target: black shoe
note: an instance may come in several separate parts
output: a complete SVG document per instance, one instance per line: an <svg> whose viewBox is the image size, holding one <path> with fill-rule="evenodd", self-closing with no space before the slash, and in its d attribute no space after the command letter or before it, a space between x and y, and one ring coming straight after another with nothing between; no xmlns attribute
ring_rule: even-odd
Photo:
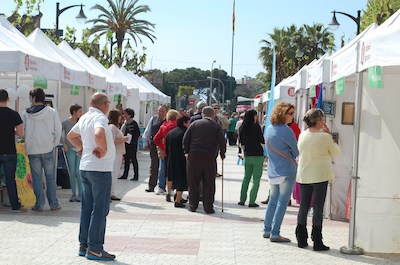
<svg viewBox="0 0 400 265"><path fill-rule="evenodd" d="M166 200L167 202L171 202L172 200L171 199L171 195L169 194L166 195Z"/></svg>
<svg viewBox="0 0 400 265"><path fill-rule="evenodd" d="M185 208L185 204L180 202L175 202L174 205L174 207L179 208Z"/></svg>
<svg viewBox="0 0 400 265"><path fill-rule="evenodd" d="M127 176L122 176L117 179L127 179Z"/></svg>
<svg viewBox="0 0 400 265"><path fill-rule="evenodd" d="M239 203L237 204L242 206L246 203L242 202L238 202Z"/></svg>
<svg viewBox="0 0 400 265"><path fill-rule="evenodd" d="M179 202L183 203L187 203L189 201L187 199L183 199Z"/></svg>
<svg viewBox="0 0 400 265"><path fill-rule="evenodd" d="M259 207L259 205L255 203L251 203L247 206L250 207Z"/></svg>
<svg viewBox="0 0 400 265"><path fill-rule="evenodd" d="M149 188L144 190L147 192L154 192L154 188Z"/></svg>
<svg viewBox="0 0 400 265"><path fill-rule="evenodd" d="M132 178L129 180L134 181L138 181L138 178Z"/></svg>
<svg viewBox="0 0 400 265"><path fill-rule="evenodd" d="M114 195L110 197L110 199L115 201L119 201L122 200L118 197Z"/></svg>
<svg viewBox="0 0 400 265"><path fill-rule="evenodd" d="M192 208L190 208L189 211L192 212L196 212L196 209Z"/></svg>
<svg viewBox="0 0 400 265"><path fill-rule="evenodd" d="M205 211L207 215L208 214L214 214L215 213L214 209L209 210L211 211Z"/></svg>
<svg viewBox="0 0 400 265"><path fill-rule="evenodd" d="M269 199L268 197L265 201L261 201L262 204L268 204L269 200Z"/></svg>

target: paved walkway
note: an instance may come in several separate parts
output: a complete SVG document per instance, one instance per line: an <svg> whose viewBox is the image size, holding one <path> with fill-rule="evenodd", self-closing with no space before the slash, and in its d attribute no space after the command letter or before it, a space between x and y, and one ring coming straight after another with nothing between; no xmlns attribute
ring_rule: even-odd
<svg viewBox="0 0 400 265"><path fill-rule="evenodd" d="M298 207L289 207L282 226L281 234L291 239L293 243L285 244L273 243L262 237L262 228L265 211L265 204L258 208L252 208L237 205L243 173L243 167L237 164L236 148L230 147L225 161L224 194L224 212L221 212L221 178L216 179L217 187L215 209L215 215L205 215L201 203L197 212L193 214L186 209L173 208L173 203L165 202L165 197L146 192L149 163L149 154L145 152L139 154L140 181L118 180L116 189L122 198L122 202L112 203L107 225L105 250L117 255L117 259L107 264L208 264L341 264L400 264L400 255L376 255L350 256L340 254L339 248L347 244L348 234L348 223L324 220L324 242L332 249L327 252L314 252L311 247L304 249L297 248L294 232ZM54 212L47 209L42 212L34 212L30 210L21 214L12 214L9 208L0 205L0 264L49 264L53 265L70 264L96 264L78 256L78 236L80 204L68 202L71 190L58 190L58 196L62 206L62 210ZM258 202L266 198L268 191L268 183L264 174L259 191Z"/></svg>

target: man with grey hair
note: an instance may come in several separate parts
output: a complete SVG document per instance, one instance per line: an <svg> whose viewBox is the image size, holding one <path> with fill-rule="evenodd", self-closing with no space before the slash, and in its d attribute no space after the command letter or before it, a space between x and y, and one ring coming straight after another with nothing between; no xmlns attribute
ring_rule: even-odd
<svg viewBox="0 0 400 265"><path fill-rule="evenodd" d="M108 112L110 102L106 94L102 93L95 93L92 97L89 110L79 120L70 131L67 136L68 140L82 153L80 167L83 186L79 237L80 244L78 256L85 256L90 260L97 260L110 261L115 259L115 255L110 254L103 249L106 226L106 218L109 212L112 177L113 165L116 151L111 130L108 124L108 118L104 115Z"/></svg>
<svg viewBox="0 0 400 265"><path fill-rule="evenodd" d="M196 105L197 109L197 110L196 114L193 115L190 120L190 123L194 122L195 120L202 119L202 112L203 108L207 106L207 104L205 102L201 101L199 103L198 101L197 107Z"/></svg>
<svg viewBox="0 0 400 265"><path fill-rule="evenodd" d="M199 189L200 181L203 181L202 195L203 193L203 206L204 210L207 214L211 214L215 212L213 208L215 189L216 163L216 154L219 147L220 158L225 160L226 145L221 126L214 120L215 114L212 107L204 107L202 111L203 118L195 121L188 128L183 138L183 145L184 153L188 155L188 179L190 207L190 212L195 212L198 207L200 190Z"/></svg>

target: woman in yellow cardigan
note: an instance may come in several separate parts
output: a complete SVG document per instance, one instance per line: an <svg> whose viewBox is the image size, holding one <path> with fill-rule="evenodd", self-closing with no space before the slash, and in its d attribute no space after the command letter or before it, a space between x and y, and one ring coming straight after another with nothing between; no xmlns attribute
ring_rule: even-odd
<svg viewBox="0 0 400 265"><path fill-rule="evenodd" d="M296 236L298 243L298 247L303 248L308 246L307 240L308 236L306 226L308 210L309 210L312 196L313 194L313 209L312 230L311 237L314 242L313 249L316 251L329 250L329 248L323 244L322 237L322 230L323 208L327 191L328 181L332 179L334 175L332 164L332 157L338 155L340 151L338 146L333 140L329 130L325 123L325 113L320 109L313 108L306 113L303 120L309 128L301 133L298 142L299 156L299 160L297 176L297 180L300 184L300 207L297 219Z"/></svg>

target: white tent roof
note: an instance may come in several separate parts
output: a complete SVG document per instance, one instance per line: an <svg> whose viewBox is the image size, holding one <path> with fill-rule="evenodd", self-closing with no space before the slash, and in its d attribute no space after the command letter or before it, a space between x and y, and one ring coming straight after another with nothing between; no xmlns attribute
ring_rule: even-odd
<svg viewBox="0 0 400 265"><path fill-rule="evenodd" d="M115 64L113 64L108 70L111 74L115 76L117 79L122 81L125 86L129 89L139 89L139 97L140 101L150 101L152 100L151 96L153 96L151 94L140 89L138 85L128 76L123 72L121 68L120 68Z"/></svg>
<svg viewBox="0 0 400 265"><path fill-rule="evenodd" d="M306 66L302 66L304 67L301 69L295 74L283 80L277 85L275 86L274 91L274 99L287 98L293 98L295 95L295 91L306 86L303 83L303 86L301 81L305 79L301 77L304 76Z"/></svg>
<svg viewBox="0 0 400 265"><path fill-rule="evenodd" d="M143 76L139 77L146 83L149 84L149 87L153 88L154 92L155 90L156 92L161 94L163 101L162 99L162 103L170 103L171 101L171 100L170 96L167 95L162 92L152 84Z"/></svg>
<svg viewBox="0 0 400 265"><path fill-rule="evenodd" d="M149 92L153 94L153 99L159 102L162 102L162 96L157 89L155 90L150 86L149 85L149 84L145 82L138 76L132 72L128 72L125 68L122 70L125 70L127 75L129 76L135 81L142 86L146 88Z"/></svg>
<svg viewBox="0 0 400 265"><path fill-rule="evenodd" d="M60 49L88 72L88 79L89 87L90 87L101 90L105 90L106 88L106 79L104 75L90 63L84 61L79 57L77 55L71 47L66 41L62 41L58 46Z"/></svg>
<svg viewBox="0 0 400 265"><path fill-rule="evenodd" d="M400 51L399 47L400 39L400 10L399 10L389 18L383 23L375 30L366 36L361 42L361 54L359 60L359 70L361 71L368 68L372 66L398 66L400 63Z"/></svg>
<svg viewBox="0 0 400 265"><path fill-rule="evenodd" d="M61 63L61 81L68 84L75 85L84 86L88 86L88 74L86 70L78 64L70 57L67 55L56 46L41 30L37 28L27 38L40 50L51 58Z"/></svg>
<svg viewBox="0 0 400 265"><path fill-rule="evenodd" d="M3 16L0 16L0 72L17 72L34 76L42 76L49 79L58 80L60 79L59 63L46 55L40 51Z"/></svg>
<svg viewBox="0 0 400 265"><path fill-rule="evenodd" d="M308 88L312 85L317 85L322 83L325 81L329 82L324 77L324 62L329 55L328 53L327 53L317 60L315 60L309 65L304 69L306 70L305 77L305 88Z"/></svg>
<svg viewBox="0 0 400 265"><path fill-rule="evenodd" d="M123 82L111 74L97 59L92 56L89 59L78 47L76 50L75 48L75 53L84 61L88 60L87 61L87 63L90 63L100 71L103 73L106 78L107 84L107 94L110 95L127 94L123 91L126 91L126 85L123 84Z"/></svg>
<svg viewBox="0 0 400 265"><path fill-rule="evenodd" d="M158 89L154 90L153 88L149 86L149 84L143 81L140 77L135 74L131 72L129 72L124 68L122 68L122 71L141 87L146 89L145 90L149 93L151 93L152 97L152 99L158 101L158 102L162 102L162 96L159 92Z"/></svg>
<svg viewBox="0 0 400 265"><path fill-rule="evenodd" d="M137 80L134 75L126 70L126 68L122 67L121 70L134 84L136 84L139 89L139 96L141 92L142 93L146 93L147 95L147 99L150 100L158 100L158 96L153 92L144 84L143 84L141 80Z"/></svg>
<svg viewBox="0 0 400 265"><path fill-rule="evenodd" d="M353 40L348 43L343 47L328 58L330 69L329 82L333 82L340 78L348 76L352 74L356 73L357 55L357 43L363 39L369 34L374 31L377 26L374 22L367 28L362 32L356 36Z"/></svg>
<svg viewBox="0 0 400 265"><path fill-rule="evenodd" d="M128 74L127 76L126 70L124 71L115 64L114 64L107 70L110 71L113 75L118 77L118 79L122 80L124 83L128 88L129 89L134 88L139 90L139 97L140 101L149 101L153 100L153 94L148 91L148 90L144 88L139 86Z"/></svg>

